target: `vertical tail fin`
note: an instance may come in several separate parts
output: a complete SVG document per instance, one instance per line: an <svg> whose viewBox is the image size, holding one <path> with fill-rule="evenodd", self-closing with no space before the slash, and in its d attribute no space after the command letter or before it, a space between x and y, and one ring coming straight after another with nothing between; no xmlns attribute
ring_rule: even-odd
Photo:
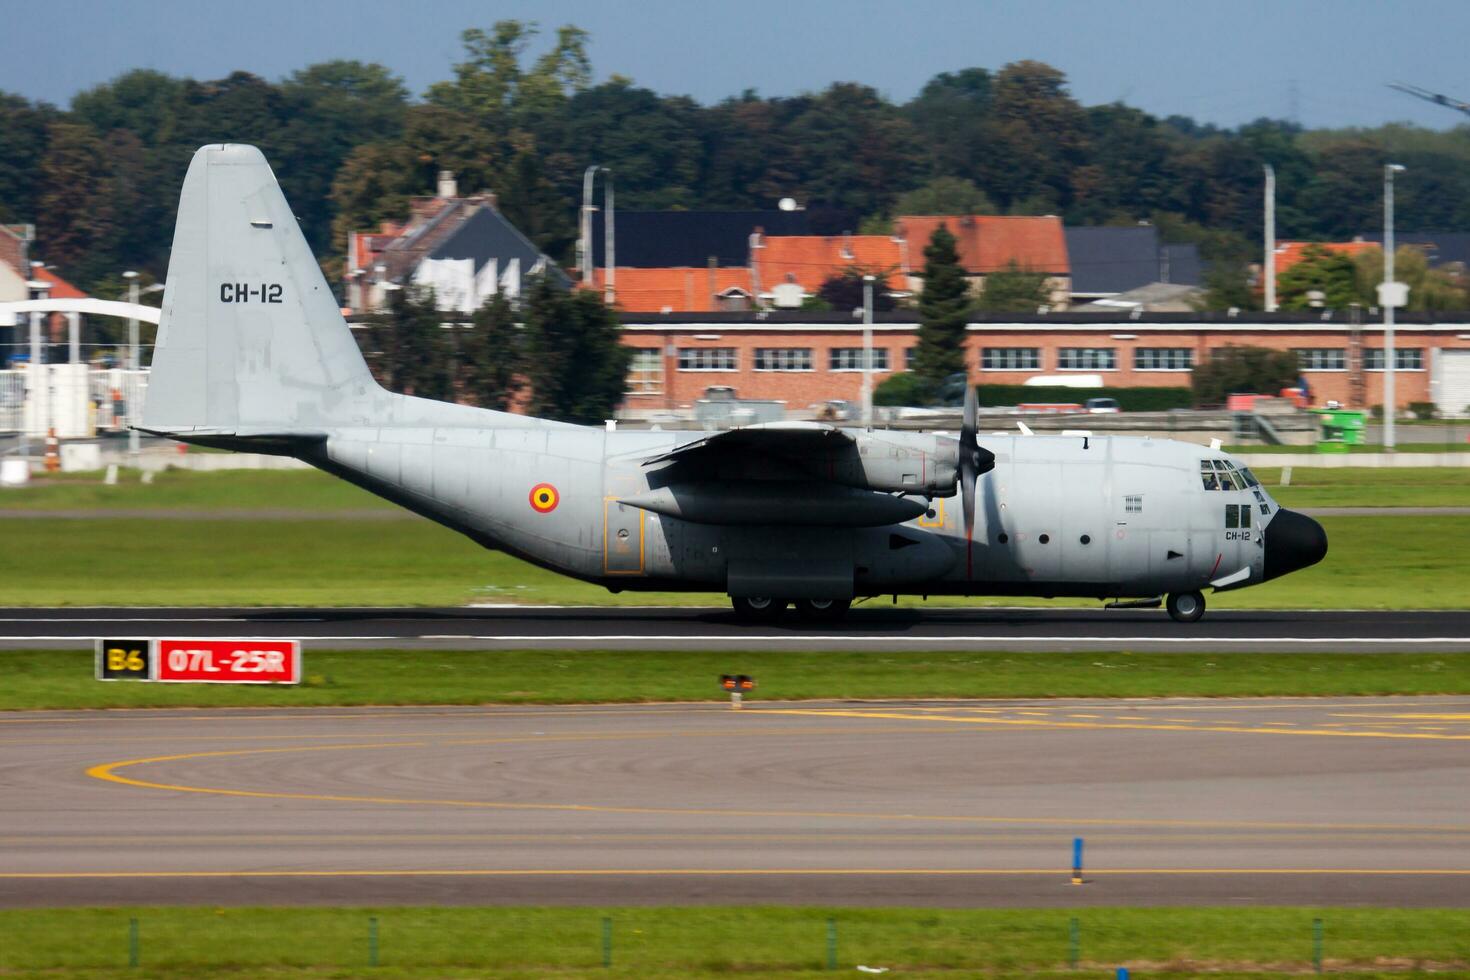
<svg viewBox="0 0 1470 980"><path fill-rule="evenodd" d="M177 433L200 432L291 431L363 421L374 395L379 393L326 281L261 151L249 145L208 145L196 151L184 181L142 428Z"/></svg>

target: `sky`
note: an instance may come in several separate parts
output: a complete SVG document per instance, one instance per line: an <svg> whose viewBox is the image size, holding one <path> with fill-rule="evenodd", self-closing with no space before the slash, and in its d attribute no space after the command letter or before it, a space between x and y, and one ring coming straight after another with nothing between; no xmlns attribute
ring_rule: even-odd
<svg viewBox="0 0 1470 980"><path fill-rule="evenodd" d="M1229 127L1263 116L1289 119L1315 129L1407 122L1442 130L1470 120L1466 115L1389 90L1386 83L1399 80L1470 102L1470 71L1462 53L1470 28L1470 3L1465 0L1130 0L968 0L905 0L745 0L736 4L683 0L541 0L521 4L492 0L118 0L0 0L0 90L65 107L74 94L138 66L205 80L243 69L273 80L314 62L340 58L382 62L401 76L415 94L447 76L461 55L460 31L506 18L538 22L547 37L556 26L572 23L591 32L590 52L597 81L616 73L663 94L689 95L708 104L750 88L765 96L817 91L836 81L863 81L897 102L910 99L933 74L976 66L992 69L1023 58L1044 61L1066 72L1073 96L1086 105L1120 101L1160 116L1178 114Z"/></svg>

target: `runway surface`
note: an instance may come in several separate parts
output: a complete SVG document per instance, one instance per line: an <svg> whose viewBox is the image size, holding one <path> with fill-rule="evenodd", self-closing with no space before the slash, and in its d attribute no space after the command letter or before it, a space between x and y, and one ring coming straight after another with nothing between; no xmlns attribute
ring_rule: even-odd
<svg viewBox="0 0 1470 980"><path fill-rule="evenodd" d="M532 903L605 904L748 902L941 905L1214 904L1385 904L1470 906L1470 698L1378 698L1305 700L1010 701L757 704L737 712L718 705L428 709L151 711L11 714L0 718L0 906L136 903ZM1085 838L1085 885L1070 884L1072 840Z"/></svg>
<svg viewBox="0 0 1470 980"><path fill-rule="evenodd" d="M1025 608L894 608L879 600L856 607L842 624L810 627L791 615L777 625L743 626L726 607L536 607L325 609L291 608L269 609L0 609L0 648L90 648L94 638L180 637L282 637L303 639L306 649L416 648L697 649L911 650L918 649L1014 650L1347 651L1470 651L1470 611L1211 611L1197 624L1175 624L1160 610Z"/></svg>

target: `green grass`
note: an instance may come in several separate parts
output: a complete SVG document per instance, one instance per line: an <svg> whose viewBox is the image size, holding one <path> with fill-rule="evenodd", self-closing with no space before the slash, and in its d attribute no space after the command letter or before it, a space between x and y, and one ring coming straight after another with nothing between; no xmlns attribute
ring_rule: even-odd
<svg viewBox="0 0 1470 980"><path fill-rule="evenodd" d="M112 508L116 509L169 508L190 509L235 508L242 509L276 508L319 511L373 509L394 509L394 505L341 480L315 470L238 470L214 472L167 470L156 474L152 484L143 484L138 470L122 469L116 485L106 486L98 473L56 474L36 478L27 488L0 491L0 509L11 510Z"/></svg>
<svg viewBox="0 0 1470 980"><path fill-rule="evenodd" d="M1323 921L1323 958L1325 967L1364 978L1400 974L1406 968L1442 970L1436 976L1470 977L1470 911L1435 909L1271 908L1190 908L994 910L737 907L675 908L148 908L0 911L0 975L57 978L149 977L358 977L417 978L621 976L642 978L819 976L827 966L829 920L836 926L836 969L853 976L857 965L884 966L903 977L1112 977L1117 966L1128 965L1141 976L1277 977L1312 972L1314 917ZM138 919L140 969L127 970L129 920ZM1079 969L1069 970L1070 921L1077 919ZM611 969L603 968L603 919L612 920ZM377 919L378 966L370 967L370 919Z"/></svg>
<svg viewBox="0 0 1470 980"><path fill-rule="evenodd" d="M1292 471L1290 486L1280 486L1282 470L1278 468L1256 468L1255 472L1268 492L1284 506L1296 509L1320 507L1401 507L1470 506L1470 469L1435 467L1369 469L1365 468L1315 468L1295 467Z"/></svg>
<svg viewBox="0 0 1470 980"><path fill-rule="evenodd" d="M0 605L344 605L455 605L473 601L626 606L654 604L725 605L724 596L711 593L609 593L600 587L578 582L479 547L459 535L424 521L172 521L90 519L0 522ZM1470 516L1440 517L1324 517L1332 549L1324 564L1258 587L1209 597L1216 608L1462 608L1470 594L1470 567L1461 550L1470 537ZM932 606L1047 605L1046 600L931 598Z"/></svg>
<svg viewBox="0 0 1470 980"><path fill-rule="evenodd" d="M488 704L671 701L706 701L724 698L716 681L721 673L743 672L757 677L756 701L794 699L1317 696L1470 694L1470 653L1347 654L1343 653L1043 653L736 651L336 651L315 651L305 642L305 684L285 687L100 682L93 679L93 654L81 651L0 651L0 710L199 706L335 706L389 704Z"/></svg>
<svg viewBox="0 0 1470 980"><path fill-rule="evenodd" d="M609 593L484 549L427 521L356 520L350 516L306 521L167 520L121 517L0 521L0 605L455 605L472 602L622 605L724 605L723 596L707 593ZM1326 518L1332 548L1325 565L1255 588L1210 598L1221 608L1456 608L1470 595L1470 567L1458 555L1458 545L1470 540L1470 516ZM191 509L282 507L327 513L392 506L324 474L308 471L236 471L225 473L165 472L150 487L131 479L109 488L92 476L49 479L25 490L0 492L0 509L180 508ZM1411 469L1295 469L1290 487L1279 487L1280 470L1261 470L1262 480L1284 506L1470 506L1470 469L1419 468ZM933 598L932 605L1047 604L1044 600Z"/></svg>

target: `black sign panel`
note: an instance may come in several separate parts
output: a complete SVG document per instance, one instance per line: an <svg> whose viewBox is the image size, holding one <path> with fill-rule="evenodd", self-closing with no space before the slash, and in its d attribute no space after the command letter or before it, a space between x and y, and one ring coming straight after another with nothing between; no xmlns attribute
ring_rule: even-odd
<svg viewBox="0 0 1470 980"><path fill-rule="evenodd" d="M100 680L151 680L153 675L151 670L152 642L146 639L99 639L97 643L96 660L96 677Z"/></svg>

